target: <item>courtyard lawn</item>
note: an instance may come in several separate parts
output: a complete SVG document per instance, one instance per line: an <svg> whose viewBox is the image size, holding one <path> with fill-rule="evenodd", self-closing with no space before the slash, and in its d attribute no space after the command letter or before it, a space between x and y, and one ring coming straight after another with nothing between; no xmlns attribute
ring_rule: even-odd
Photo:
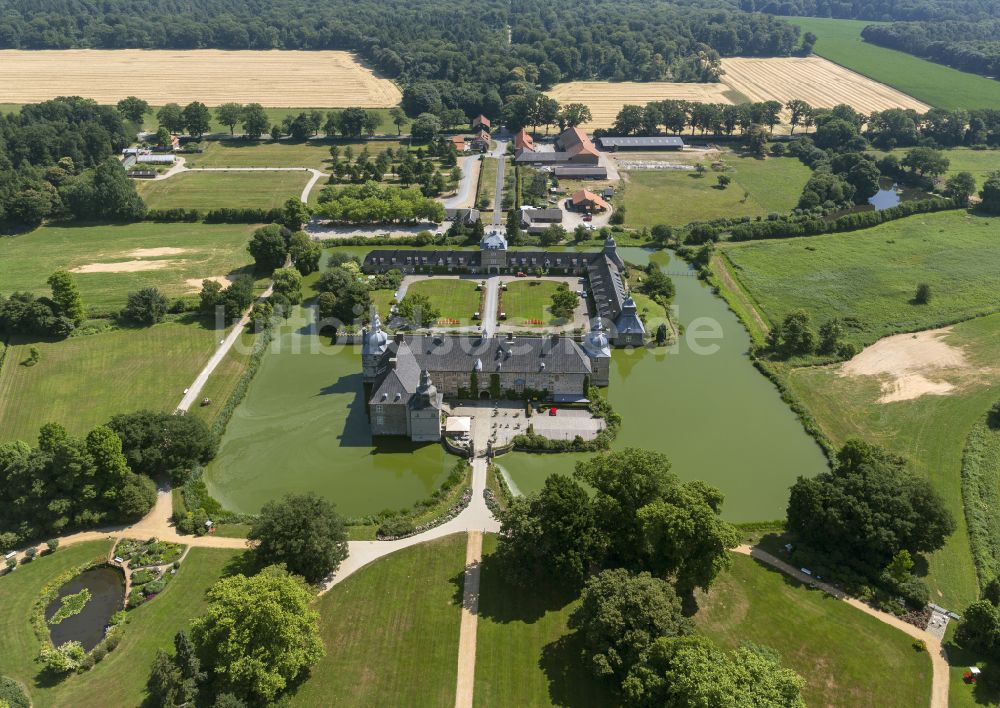
<svg viewBox="0 0 1000 708"><path fill-rule="evenodd" d="M952 382L957 387L950 395L925 395L912 400L879 404L880 384L874 377L844 377L838 375L839 367L812 367L793 369L787 373L787 383L793 393L808 409L826 436L837 446L852 437L858 437L883 446L905 457L915 471L928 476L956 520L956 530L942 549L930 555L928 581L932 601L959 612L978 595L977 578L969 546L965 515L963 511L960 479L963 453L969 431L997 399L997 387L1000 383L1000 314L958 323L945 341L964 350L970 366L963 370L943 372L931 378Z"/></svg>
<svg viewBox="0 0 1000 708"><path fill-rule="evenodd" d="M436 278L425 280L419 280L410 284L405 294L421 294L428 297L432 306L438 309L440 313L438 325L443 327L475 325L472 315L480 309L481 292L476 289L477 280L458 278Z"/></svg>
<svg viewBox="0 0 1000 708"><path fill-rule="evenodd" d="M392 304L395 301L396 291L388 289L372 290L370 293L372 303L378 312L383 323L388 322L389 317Z"/></svg>
<svg viewBox="0 0 1000 708"><path fill-rule="evenodd" d="M700 608L694 619L700 630L725 648L734 649L746 640L767 646L781 653L783 664L797 672L807 682L803 695L807 705L866 706L925 706L929 700L932 670L928 654L914 651L909 636L818 590L812 590L795 580L748 557L734 554L732 569L722 574L708 594L699 596Z"/></svg>
<svg viewBox="0 0 1000 708"><path fill-rule="evenodd" d="M204 278L236 274L241 271L249 271L252 260L245 247L255 226L243 225L188 223L168 224L142 222L122 225L47 226L21 235L0 239L0 292L29 291L37 296L50 295L46 280L54 270L63 269L72 271L86 307L101 312L116 311L125 305L128 293L146 286L155 286L171 298L185 296L196 297Z"/></svg>
<svg viewBox="0 0 1000 708"><path fill-rule="evenodd" d="M925 329L1000 310L995 278L1000 269L1000 250L997 246L996 221L955 211L909 217L860 231L811 237L735 244L725 247L724 254L731 264L731 272L754 301L761 316L770 323L780 322L790 310L806 309L816 326L834 317L857 317L863 330L849 330L848 338L856 344L867 345L889 334ZM919 282L931 285L932 298L929 304L918 305L911 302Z"/></svg>
<svg viewBox="0 0 1000 708"><path fill-rule="evenodd" d="M291 706L324 706L333 703L344 706L454 706L463 575L467 535L462 533L410 547L379 560L340 583L319 599L320 627L327 654L310 672L310 676L291 697Z"/></svg>
<svg viewBox="0 0 1000 708"><path fill-rule="evenodd" d="M1000 83L985 77L960 71L898 51L867 43L861 37L861 31L873 22L865 20L851 20L799 17L786 17L789 22L800 27L803 32L810 31L819 37L814 49L814 53L865 76L893 87L927 104L949 109L994 108L1000 101Z"/></svg>
<svg viewBox="0 0 1000 708"><path fill-rule="evenodd" d="M502 293L501 308L507 315L507 324L520 327L542 327L561 323L564 321L555 318L550 311L553 295L561 284L550 280L518 279L507 281L507 290Z"/></svg>
<svg viewBox="0 0 1000 708"><path fill-rule="evenodd" d="M0 591L4 599L0 606L0 673L19 680L29 688L35 708L72 705L76 707L135 706L142 704L146 696L145 686L149 669L157 649L172 649L174 635L206 608L205 591L225 573L227 567L238 555L237 551L196 548L191 550L168 588L154 600L130 612L124 636L119 646L89 672L72 676L53 684L39 676L39 667L34 661L40 648L29 622L30 610L44 584L66 570L80 565L93 558L106 556L111 544L106 541L96 541L60 548L56 553L19 568L14 574L0 579Z"/></svg>
<svg viewBox="0 0 1000 708"><path fill-rule="evenodd" d="M53 342L38 342L11 345L0 371L0 441L19 439L35 442L40 426L47 422L60 422L72 433L81 434L106 421L113 415L143 409L172 411L216 347L221 334L196 323L169 322L146 328L115 330ZM29 367L19 363L28 358L31 346L41 354L38 363Z"/></svg>
<svg viewBox="0 0 1000 708"><path fill-rule="evenodd" d="M484 537L484 559L481 578L474 697L474 706L486 708L497 706L609 706L617 703L606 687L588 673L580 657L582 647L567 627L568 617L577 604L576 596L545 582L534 583L529 587L515 586L506 581L502 571L489 557L496 547L496 537L491 535Z"/></svg>
<svg viewBox="0 0 1000 708"><path fill-rule="evenodd" d="M222 208L255 208L266 209L279 207L290 197L298 198L311 176L306 170L296 171L264 172L180 172L164 180L153 180L137 183L138 191L150 209L170 209L175 208L196 209L204 211Z"/></svg>
<svg viewBox="0 0 1000 708"><path fill-rule="evenodd" d="M340 160L346 159L345 151L350 148L356 158L366 147L373 156L389 148L396 149L400 147L401 142L388 140L372 141L360 141L320 139L313 139L302 142L288 140L274 141L268 139L253 141L238 138L207 141L203 142L204 152L184 155L187 167L308 167L328 172L331 165L330 148L335 145L340 149Z"/></svg>
<svg viewBox="0 0 1000 708"><path fill-rule="evenodd" d="M696 221L705 221L718 218L743 216L758 217L774 212L787 213L795 207L812 171L795 158L774 158L760 159L725 153L722 158L729 168L724 172L707 171L702 175L686 170L662 170L630 171L626 173L624 195L616 198L626 208L626 225L635 228L650 228L658 224L680 226ZM717 177L721 174L727 174L733 181L724 189L718 188Z"/></svg>

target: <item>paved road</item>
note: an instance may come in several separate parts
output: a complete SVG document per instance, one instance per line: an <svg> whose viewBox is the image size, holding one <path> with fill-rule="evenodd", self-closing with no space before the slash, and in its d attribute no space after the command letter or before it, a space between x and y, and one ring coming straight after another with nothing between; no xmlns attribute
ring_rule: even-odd
<svg viewBox="0 0 1000 708"><path fill-rule="evenodd" d="M461 162L462 176L456 194L449 198L444 200L444 208L449 209L466 208L474 205L471 200L475 200L472 193L477 182L480 160L480 155L470 155L463 158Z"/></svg>
<svg viewBox="0 0 1000 708"><path fill-rule="evenodd" d="M250 311L248 310L230 332L185 393L176 411L187 412L199 396L209 377L225 357L250 322ZM258 298L258 302L265 300L273 293L273 284Z"/></svg>
<svg viewBox="0 0 1000 708"><path fill-rule="evenodd" d="M859 610L901 631L914 638L925 642L932 664L933 671L930 704L931 708L948 708L949 700L949 666L946 652L939 638L888 613L882 612L828 584L804 573L795 567L759 548L742 545L732 550L738 553L750 556L763 562L800 581L823 591L849 604Z"/></svg>
<svg viewBox="0 0 1000 708"><path fill-rule="evenodd" d="M481 322L482 330L491 334L495 334L497 330L497 314L499 295L500 275L493 275L486 278L486 293L484 299L483 311L481 313Z"/></svg>

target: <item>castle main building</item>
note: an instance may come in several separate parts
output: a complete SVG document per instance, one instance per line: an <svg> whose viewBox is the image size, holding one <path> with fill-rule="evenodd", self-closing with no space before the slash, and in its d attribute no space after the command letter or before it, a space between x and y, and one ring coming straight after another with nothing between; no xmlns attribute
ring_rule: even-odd
<svg viewBox="0 0 1000 708"><path fill-rule="evenodd" d="M364 330L362 344L362 374L368 398L371 434L405 436L414 441L438 440L441 436L441 410L444 397L465 398L501 398L511 391L519 395L531 393L559 403L585 400L589 385L608 385L611 354L609 341L599 321L581 344L562 336L494 337L487 333L471 336L439 335L397 335L390 340L376 315L371 330Z"/></svg>

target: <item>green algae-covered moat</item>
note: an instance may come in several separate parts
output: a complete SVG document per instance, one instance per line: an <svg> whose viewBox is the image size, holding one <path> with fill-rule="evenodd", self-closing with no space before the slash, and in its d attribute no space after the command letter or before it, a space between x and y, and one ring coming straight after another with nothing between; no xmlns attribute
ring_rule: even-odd
<svg viewBox="0 0 1000 708"><path fill-rule="evenodd" d="M754 368L748 356L749 338L742 325L710 288L688 274L685 263L675 258L665 270L686 275L675 278L677 319L687 331L678 346L667 349L615 350L607 395L624 420L614 447L635 446L663 451L673 462L673 471L683 479L703 479L725 493L724 516L733 521L782 519L790 486L798 476L812 476L826 468L825 457L769 382ZM372 442L364 409L359 354L354 347L331 347L309 329L309 311L300 310L268 351L246 397L231 420L218 455L205 476L211 493L230 510L254 512L269 500L288 492L314 491L331 499L346 517L359 517L386 509L404 508L433 492L446 475L453 461L438 444L415 446L399 440ZM546 475L556 472L569 473L582 455L512 453L499 461L522 492L540 489ZM620 249L624 259L641 265L649 261L651 252L640 249ZM689 337L697 330L703 334L692 347ZM655 252L653 259L664 263L668 254Z"/></svg>

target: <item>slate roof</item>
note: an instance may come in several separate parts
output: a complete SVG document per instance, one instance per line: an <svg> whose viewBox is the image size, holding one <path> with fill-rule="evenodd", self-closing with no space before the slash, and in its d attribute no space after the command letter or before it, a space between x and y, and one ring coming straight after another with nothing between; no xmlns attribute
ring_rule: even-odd
<svg viewBox="0 0 1000 708"><path fill-rule="evenodd" d="M433 378L435 372L472 372L477 361L481 361L483 374L499 372L534 373L539 372L589 374L591 370L590 360L580 346L569 337L516 337L511 341L496 337L424 335L405 336L402 342L392 342L385 357L396 356L398 373L405 358L411 360L406 365L408 370L416 372L411 379L414 391L418 383L420 369L427 369Z"/></svg>
<svg viewBox="0 0 1000 708"><path fill-rule="evenodd" d="M588 275L593 296L600 318L616 321L621 312L626 296L624 284L618 266L606 255L602 255L602 257L595 259L588 268Z"/></svg>
<svg viewBox="0 0 1000 708"><path fill-rule="evenodd" d="M532 209L522 208L523 219L529 222L538 222L561 223L563 216L562 210L558 208L538 208Z"/></svg>
<svg viewBox="0 0 1000 708"><path fill-rule="evenodd" d="M683 148L685 145L682 138L675 136L632 136L630 137L602 137L597 140L602 148L641 148L645 147L652 148L662 147L673 148Z"/></svg>
<svg viewBox="0 0 1000 708"><path fill-rule="evenodd" d="M377 249L369 252L365 257L362 268L382 270L414 265L426 266L445 265L451 265L463 267L477 266L481 263L480 250L443 250L411 249Z"/></svg>
<svg viewBox="0 0 1000 708"><path fill-rule="evenodd" d="M392 344L383 356L383 360L386 366L385 374L376 387L369 402L373 404L408 404L419 385L420 379L420 369L406 342ZM396 356L396 364L394 368L389 365L389 360L392 356Z"/></svg>
<svg viewBox="0 0 1000 708"><path fill-rule="evenodd" d="M560 165L555 167L554 172L557 177L586 177L604 179L608 176L607 168L600 165L586 166Z"/></svg>

